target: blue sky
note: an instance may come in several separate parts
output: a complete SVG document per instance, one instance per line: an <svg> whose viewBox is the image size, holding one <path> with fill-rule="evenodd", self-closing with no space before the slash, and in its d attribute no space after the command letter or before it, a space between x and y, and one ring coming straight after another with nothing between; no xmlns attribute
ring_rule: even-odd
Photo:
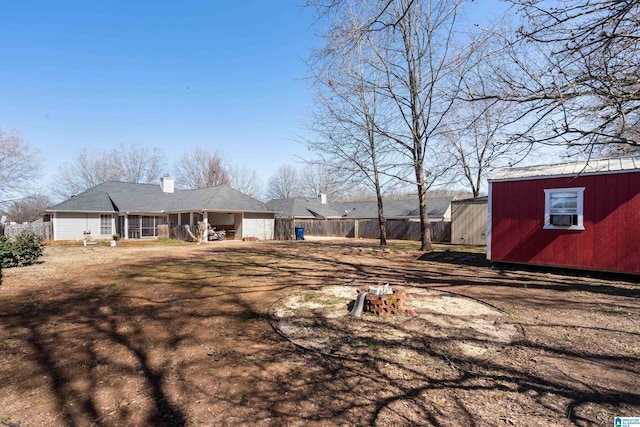
<svg viewBox="0 0 640 427"><path fill-rule="evenodd" d="M25 1L5 2L0 13L0 127L5 130L16 129L46 158L45 181L53 179L59 164L69 159L82 148L110 148L121 143L160 147L171 160L190 148L201 147L219 152L233 163L259 170L266 179L281 164L294 162L301 149L294 139L310 98L307 86L303 79L306 72L303 61L314 41L311 29L312 16L293 1L54 1Z"/></svg>
<svg viewBox="0 0 640 427"><path fill-rule="evenodd" d="M109 149L123 143L161 148L170 164L186 150L199 147L218 152L228 161L257 171L264 182L281 164L296 164L298 156L307 156L307 149L294 140L302 133L300 124L309 108L312 96L304 77L310 48L318 42L313 35L311 10L302 10L300 0L79 1L21 1L3 1L0 13L0 126L5 131L16 129L40 152L45 166L40 184L43 188L53 180L60 164L71 159L81 148ZM495 0L483 0L482 5L497 4Z"/></svg>

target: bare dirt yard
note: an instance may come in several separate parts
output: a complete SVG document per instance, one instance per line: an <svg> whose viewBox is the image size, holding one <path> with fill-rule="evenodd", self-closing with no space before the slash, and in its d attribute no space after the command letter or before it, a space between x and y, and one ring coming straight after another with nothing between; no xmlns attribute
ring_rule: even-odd
<svg viewBox="0 0 640 427"><path fill-rule="evenodd" d="M614 416L640 416L640 287L633 277L600 276L553 271L505 269L488 266L479 251L439 247L435 253L421 254L415 244L396 242L384 251L368 240L272 242L213 242L203 245L160 242L123 242L117 246L49 245L39 265L4 270L0 293L0 426L297 426L302 425L371 426L613 426ZM349 316L346 305L356 297L357 286L387 284L407 290L406 305L414 313L395 317Z"/></svg>

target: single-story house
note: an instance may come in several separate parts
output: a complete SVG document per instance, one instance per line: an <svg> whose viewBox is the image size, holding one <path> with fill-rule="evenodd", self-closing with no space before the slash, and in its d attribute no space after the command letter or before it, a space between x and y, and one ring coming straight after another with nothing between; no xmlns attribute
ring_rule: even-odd
<svg viewBox="0 0 640 427"><path fill-rule="evenodd" d="M227 186L218 186L193 190L175 190L173 178L163 177L160 185L108 181L49 208L46 212L50 217L53 224L53 240L73 240L82 239L87 231L92 237L98 239L108 239L116 232L125 239L157 238L158 225L168 224L172 226L195 225L200 222L230 231L235 239L254 237L263 240L273 239L275 212L267 207L264 203Z"/></svg>
<svg viewBox="0 0 640 427"><path fill-rule="evenodd" d="M318 198L297 198L277 199L266 202L269 208L279 212L280 216L298 219L345 219L378 220L378 209L377 200L357 202L327 202L326 196L321 194ZM418 221L420 217L419 210L419 202L417 198L409 198L407 199L390 199L384 200L384 215L387 220L413 220ZM451 203L454 197L432 197L427 199L428 221L451 221Z"/></svg>
<svg viewBox="0 0 640 427"><path fill-rule="evenodd" d="M474 245L483 246L487 244L488 212L488 196L479 197L451 201L451 242L455 244Z"/></svg>
<svg viewBox="0 0 640 427"><path fill-rule="evenodd" d="M418 198L408 198L406 199L387 199L383 201L383 205L384 215L387 220L413 220L417 221L420 219L419 204ZM333 203L332 206L336 211L342 212L342 218L374 219L378 219L378 210L377 201L354 202L343 202ZM427 214L429 221L451 221L451 202L456 198L447 196L429 197L427 200Z"/></svg>
<svg viewBox="0 0 640 427"><path fill-rule="evenodd" d="M291 218L303 220L320 219L341 219L342 216L332 206L332 204L327 203L326 195L322 194L317 198L304 198L298 197L294 198L274 199L267 202L267 206L271 209L279 213L281 217Z"/></svg>
<svg viewBox="0 0 640 427"><path fill-rule="evenodd" d="M492 261L530 264L640 274L640 155L615 158L595 159L587 161L504 169L489 178L488 232L487 258Z"/></svg>
<svg viewBox="0 0 640 427"><path fill-rule="evenodd" d="M321 195L317 198L292 198L271 200L267 204L270 209L277 211L280 217L293 219L295 227L303 227L308 235L356 237L377 238L379 234L378 213L377 201L351 202L327 202L326 196ZM419 203L417 197L409 199L392 199L384 200L384 213L387 220L387 236L391 239L397 239L420 240L420 226ZM453 197L432 197L427 200L428 217L434 241L450 241L451 204Z"/></svg>

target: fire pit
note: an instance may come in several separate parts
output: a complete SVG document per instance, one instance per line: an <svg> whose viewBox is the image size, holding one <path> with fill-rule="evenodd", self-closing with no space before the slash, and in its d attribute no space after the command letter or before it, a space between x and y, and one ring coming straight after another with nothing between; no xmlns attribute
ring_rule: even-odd
<svg viewBox="0 0 640 427"><path fill-rule="evenodd" d="M444 351L455 351L462 355L482 359L488 354L498 355L509 342L523 338L515 324L506 321L506 314L480 301L461 295L429 288L414 287L410 285L395 288L386 295L371 295L369 286L353 282L346 285L330 285L312 289L303 289L284 298L273 305L271 312L273 325L280 334L301 347L328 355L356 359L371 360L372 354L397 366L405 364L418 372L430 372L441 360L439 355ZM355 307L354 294L362 298L363 308L365 299L369 296L368 310L372 313L355 319L345 318L345 307L351 312ZM414 310L409 322L404 315L407 309L403 304ZM442 345L443 340L447 342L446 347L429 347L433 344ZM407 294L411 297L406 303L403 299Z"/></svg>
<svg viewBox="0 0 640 427"><path fill-rule="evenodd" d="M404 303L406 296L406 291L401 288L396 288L392 289L387 285L381 288L377 288L366 286L361 286L358 290L358 294L360 297L360 293L365 293L362 311L372 313L378 316L388 316L397 315L404 311Z"/></svg>

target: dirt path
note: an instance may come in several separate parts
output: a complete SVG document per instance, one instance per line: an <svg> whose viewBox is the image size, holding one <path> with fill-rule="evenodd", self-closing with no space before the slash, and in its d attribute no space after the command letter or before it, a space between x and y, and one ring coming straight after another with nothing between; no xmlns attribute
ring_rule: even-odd
<svg viewBox="0 0 640 427"><path fill-rule="evenodd" d="M262 425L425 425L528 426L613 425L613 416L640 416L640 287L627 280L560 275L556 273L488 269L479 257L447 253L421 258L410 246L381 251L368 241L307 241L274 243L214 242L208 245L124 244L117 247L47 246L42 263L26 268L5 270L0 292L0 423L19 426ZM340 293L352 282L369 283L386 282L411 289L406 304L411 307L411 292L416 316L391 319L351 318L342 310L348 294ZM459 312L455 306L477 304L488 311ZM300 336L283 333L282 325L293 325Z"/></svg>

